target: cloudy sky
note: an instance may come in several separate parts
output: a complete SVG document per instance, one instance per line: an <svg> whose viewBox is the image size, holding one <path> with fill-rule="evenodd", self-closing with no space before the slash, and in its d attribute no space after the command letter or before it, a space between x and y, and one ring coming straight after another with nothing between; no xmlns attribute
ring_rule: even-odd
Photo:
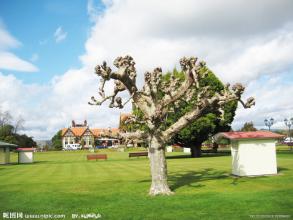
<svg viewBox="0 0 293 220"><path fill-rule="evenodd" d="M93 71L95 65L105 60L110 64L117 56L129 54L134 57L140 80L144 72L160 65L165 72L178 66L179 59L183 56L196 56L205 61L221 80L232 83L241 82L247 87L244 97L255 96L257 105L248 111L239 106L233 126L235 130L248 121L253 121L258 128L264 128L263 119L272 117L277 121L273 128L286 128L282 120L293 116L293 0L258 0L249 2L244 0L164 0L160 1L150 0L109 0L101 1L87 0L64 1L54 0L0 0L0 111L10 111L16 118L20 116L25 119L24 132L36 139L50 139L60 128L69 126L71 119L80 122L86 119L92 127L117 127L120 112L129 111L129 107L123 110L111 109L105 107L88 106L89 97L96 94L99 81Z"/></svg>

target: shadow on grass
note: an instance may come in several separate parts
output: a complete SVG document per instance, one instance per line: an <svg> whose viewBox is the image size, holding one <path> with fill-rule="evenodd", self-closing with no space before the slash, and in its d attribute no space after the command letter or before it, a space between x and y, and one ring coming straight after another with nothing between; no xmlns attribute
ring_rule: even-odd
<svg viewBox="0 0 293 220"><path fill-rule="evenodd" d="M289 170L288 168L281 167L277 167L277 171L278 173Z"/></svg>
<svg viewBox="0 0 293 220"><path fill-rule="evenodd" d="M230 178L230 174L227 173L227 172L215 170L213 169L205 169L199 172L191 171L183 173L170 174L169 176L170 186L171 190L177 191L175 190L177 189L184 186L195 187L203 187L206 185L202 184L206 181L213 180L217 180L221 179Z"/></svg>
<svg viewBox="0 0 293 220"><path fill-rule="evenodd" d="M202 156L201 157L197 157L199 158L214 157L227 156L231 155L230 150L228 153L228 151L226 152L210 153L202 153ZM166 159L177 159L188 158L192 158L190 154L185 154L187 155L172 155L166 156ZM198 158L193 158L196 159Z"/></svg>

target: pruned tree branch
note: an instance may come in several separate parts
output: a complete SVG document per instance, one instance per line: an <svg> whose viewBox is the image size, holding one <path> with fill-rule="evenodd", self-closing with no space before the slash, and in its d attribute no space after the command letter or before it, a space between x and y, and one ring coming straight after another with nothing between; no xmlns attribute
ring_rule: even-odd
<svg viewBox="0 0 293 220"><path fill-rule="evenodd" d="M148 137L148 133L141 131L137 131L135 132L119 133L120 137L124 140L126 141L129 140L139 140L146 139Z"/></svg>
<svg viewBox="0 0 293 220"><path fill-rule="evenodd" d="M95 68L96 74L102 78L99 87L99 93L102 100L98 100L94 97L90 98L93 100L88 104L96 105L100 105L107 100L110 100L109 108L115 107L122 108L131 98L136 106L144 113L143 121L139 123L146 123L151 132L154 129L163 129L160 125L172 108L176 108L182 100L188 102L195 98L194 108L184 115L176 122L164 131L160 131L166 140L170 138L191 122L201 116L203 112L209 109L218 109L221 113L223 106L228 102L233 101L239 101L246 109L255 104L254 98L250 98L244 103L241 98L245 88L240 84L235 84L231 89L228 83L221 92L211 93L210 86L200 87L200 80L206 77L208 70L205 66L204 62L197 62L197 58L193 57L188 58L184 57L180 60L180 64L185 76L183 83L172 74L169 82L162 81L162 68L156 68L151 72L145 72L145 83L141 91L138 90L136 84L136 74L135 63L130 56L116 58L113 65L119 69L114 73L105 61L101 66ZM104 90L105 82L113 79L115 84L113 94L106 96ZM126 102L122 103L122 98L116 95L125 90L129 91L130 97ZM137 120L132 117L132 121ZM159 94L163 92L163 96Z"/></svg>

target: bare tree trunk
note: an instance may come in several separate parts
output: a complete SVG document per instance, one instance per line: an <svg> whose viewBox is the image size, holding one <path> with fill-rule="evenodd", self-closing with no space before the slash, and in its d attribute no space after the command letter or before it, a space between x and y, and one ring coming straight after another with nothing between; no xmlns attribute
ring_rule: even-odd
<svg viewBox="0 0 293 220"><path fill-rule="evenodd" d="M197 145L193 145L191 148L191 157L194 158L201 157L201 144L195 144Z"/></svg>
<svg viewBox="0 0 293 220"><path fill-rule="evenodd" d="M174 193L170 190L170 189L167 182L167 166L166 162L165 155L164 143L153 136L151 139L149 149L150 168L151 170L152 182L149 194L153 196L158 195L169 195Z"/></svg>

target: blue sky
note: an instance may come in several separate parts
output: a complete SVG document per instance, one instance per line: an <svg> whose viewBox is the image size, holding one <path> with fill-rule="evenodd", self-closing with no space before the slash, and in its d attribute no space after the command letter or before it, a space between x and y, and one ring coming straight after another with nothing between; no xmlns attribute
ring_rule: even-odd
<svg viewBox="0 0 293 220"><path fill-rule="evenodd" d="M0 0L0 111L10 111L15 119L22 117L25 121L23 132L37 139L49 139L60 129L69 126L72 119L80 123L86 119L92 127L118 127L119 113L131 111L129 106L122 110L110 109L105 105L101 107L91 106L87 104L92 95L96 95L99 81L94 72L94 66L106 60L111 66L117 56L130 55L135 59L138 76L138 84L143 85L143 73L159 66L165 72L179 66L179 59L184 56L196 56L205 61L210 69L224 82L234 83L239 82L244 84L247 88L242 98L253 96L256 100L256 106L248 110L239 107L232 125L234 129L239 129L245 122L252 121L258 129L264 128L263 119L273 117L276 122L272 128L286 128L282 119L293 117L293 104L292 100L293 86L293 0L259 0L247 4L247 0L176 0L168 1L146 0L25 0ZM105 91L110 92L112 86L107 86Z"/></svg>
<svg viewBox="0 0 293 220"><path fill-rule="evenodd" d="M91 25L87 12L87 2L83 0L73 0L75 1L66 0L62 1L58 0L29 0L25 1L19 0L14 1L8 0L0 0L0 19L7 29L22 45L18 48L11 50L21 58L29 61L38 67L39 71L35 73L24 73L19 71L3 70L3 74L12 73L18 78L22 80L26 83L46 83L55 75L60 75L70 68L77 68L81 66L78 56L84 53L84 43L88 37ZM67 37L63 41L56 43L54 36L55 31L58 27L62 27L63 31L67 33ZM30 61L33 56L37 57L35 61Z"/></svg>

